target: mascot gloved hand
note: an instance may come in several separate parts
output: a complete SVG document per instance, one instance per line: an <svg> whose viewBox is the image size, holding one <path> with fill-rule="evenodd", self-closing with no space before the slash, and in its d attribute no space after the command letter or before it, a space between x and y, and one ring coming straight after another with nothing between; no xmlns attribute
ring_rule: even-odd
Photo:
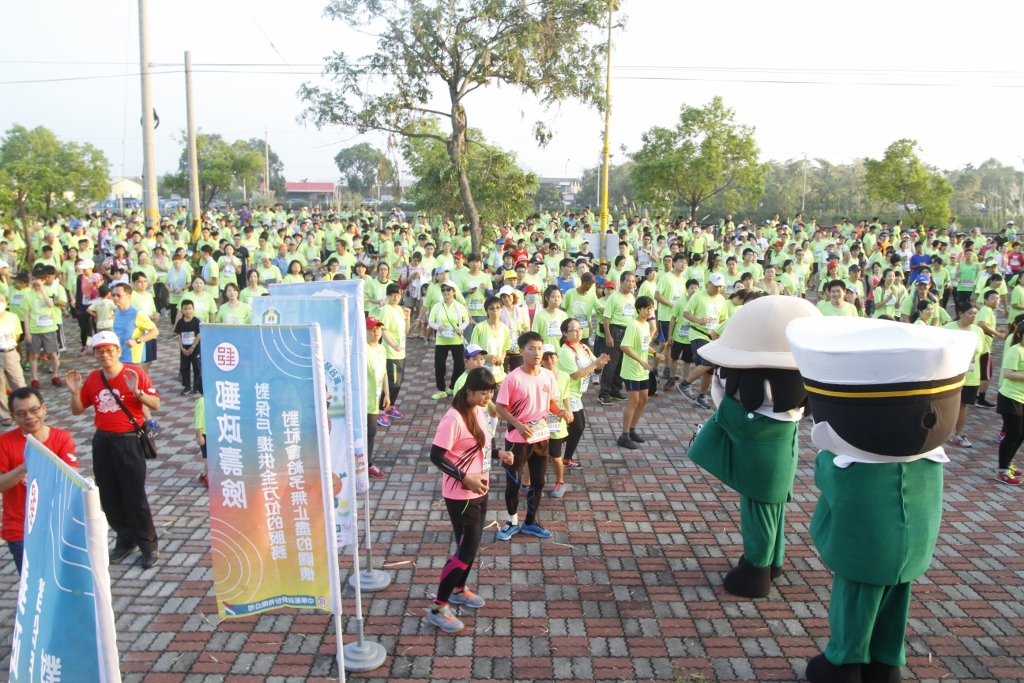
<svg viewBox="0 0 1024 683"><path fill-rule="evenodd" d="M829 615L831 638L824 652L808 661L807 676L812 683L895 683L901 680L900 667L905 664L904 642L911 594L911 581L925 572L931 561L941 522L944 451L942 445L951 435L959 409L961 386L974 354L976 340L970 333L870 319L832 317L792 321L786 333L806 387L814 420L811 440L820 451L816 459L815 482L821 493L811 522L811 535L825 565L834 573Z"/></svg>
<svg viewBox="0 0 1024 683"><path fill-rule="evenodd" d="M736 566L726 574L722 586L731 594L752 598L768 597L774 579L782 573L785 539L785 504L791 500L798 459L797 433L807 395L784 333L788 324L797 318L822 318L816 308L805 300L793 297L769 296L754 300L735 310L720 338L701 348L701 356L718 367L711 389L717 410L693 441L687 456L740 494L740 522L744 551Z"/></svg>

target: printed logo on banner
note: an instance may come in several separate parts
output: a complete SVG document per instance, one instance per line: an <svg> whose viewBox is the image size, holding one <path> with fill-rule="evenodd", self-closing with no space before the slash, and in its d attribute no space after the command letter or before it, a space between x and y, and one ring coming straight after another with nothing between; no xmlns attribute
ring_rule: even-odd
<svg viewBox="0 0 1024 683"><path fill-rule="evenodd" d="M213 359L217 368L225 372L229 372L233 370L238 366L240 358L237 347L232 343L224 342L217 345L214 350Z"/></svg>
<svg viewBox="0 0 1024 683"><path fill-rule="evenodd" d="M32 533L38 508L39 498L39 490L38 481L34 479L29 488L29 493L27 499L27 524L28 532Z"/></svg>

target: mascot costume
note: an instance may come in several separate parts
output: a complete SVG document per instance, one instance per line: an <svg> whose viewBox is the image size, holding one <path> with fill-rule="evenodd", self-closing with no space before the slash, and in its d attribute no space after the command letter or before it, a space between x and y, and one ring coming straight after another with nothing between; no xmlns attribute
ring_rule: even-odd
<svg viewBox="0 0 1024 683"><path fill-rule="evenodd" d="M900 681L912 580L925 572L931 561L942 517L943 463L948 462L942 446L951 434L958 413L961 387L974 354L976 340L970 333L853 317L796 319L786 328L789 344L805 384L813 417L812 441L820 451L816 459L815 482L821 493L811 522L811 535L825 565L834 573L829 614L830 640L824 652L808 661L807 678L813 683L896 683Z"/></svg>
<svg viewBox="0 0 1024 683"><path fill-rule="evenodd" d="M807 395L786 337L786 325L799 318L821 318L820 312L805 300L793 297L769 296L753 300L735 311L720 338L701 348L700 356L719 367L711 388L717 411L698 433L688 451L689 458L739 493L743 553L735 567L726 574L722 586L731 594L751 598L768 597L774 577L781 576L785 542L785 504L791 500L798 459L797 435Z"/></svg>

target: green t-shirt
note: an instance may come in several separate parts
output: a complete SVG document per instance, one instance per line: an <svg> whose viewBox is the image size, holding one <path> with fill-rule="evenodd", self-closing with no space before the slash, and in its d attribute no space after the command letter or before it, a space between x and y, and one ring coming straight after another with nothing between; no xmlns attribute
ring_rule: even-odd
<svg viewBox="0 0 1024 683"><path fill-rule="evenodd" d="M496 356L503 357L511 347L511 332L506 324L499 321L496 329L491 328L489 322L484 321L474 327L470 342L483 348L487 356ZM493 374L496 383L502 381L505 376L502 366L493 364L488 358L485 367Z"/></svg>
<svg viewBox="0 0 1024 683"><path fill-rule="evenodd" d="M239 301L238 306L233 308L230 304L225 304L218 309L215 319L217 323L234 324L250 324L252 321L252 309L250 305Z"/></svg>
<svg viewBox="0 0 1024 683"><path fill-rule="evenodd" d="M632 293L625 295L618 291L614 291L606 300L603 317L609 319L611 325L615 325L626 327L630 321L634 320L636 316L635 299Z"/></svg>
<svg viewBox="0 0 1024 683"><path fill-rule="evenodd" d="M380 343L366 345L368 414L373 415L380 413L380 401L383 396L384 386L387 377L386 362L386 354Z"/></svg>
<svg viewBox="0 0 1024 683"><path fill-rule="evenodd" d="M486 312L484 306L486 300L487 292L492 286L492 281L490 275L482 271L476 275L472 275L467 271L462 277L461 287L470 315L478 319L486 316ZM468 290L473 283L478 285L473 291Z"/></svg>
<svg viewBox="0 0 1024 683"><path fill-rule="evenodd" d="M976 324L980 326L983 323L987 325L992 329L996 329L996 318L995 311L987 305L983 305L978 308L976 320ZM982 354L991 353L993 338L986 333L985 336L986 340Z"/></svg>
<svg viewBox="0 0 1024 683"><path fill-rule="evenodd" d="M201 394L196 400L194 411L193 420L194 428L204 434L206 433L205 416L205 405L204 398Z"/></svg>
<svg viewBox="0 0 1024 683"><path fill-rule="evenodd" d="M379 304L371 302L371 300L387 301L386 290L390 282L381 283L378 278L374 277L364 281L364 306L367 315L380 319L382 306Z"/></svg>
<svg viewBox="0 0 1024 683"><path fill-rule="evenodd" d="M710 331L714 329L728 318L730 314L724 298L719 294L712 297L706 290L698 290L689 300L683 310L700 319L709 318L707 325L690 324L689 339L691 343L696 340L710 340Z"/></svg>
<svg viewBox="0 0 1024 683"><path fill-rule="evenodd" d="M267 289L260 285L254 293L248 286L240 291L239 298L243 303L249 304L251 299L257 297L262 296L269 293Z"/></svg>
<svg viewBox="0 0 1024 683"><path fill-rule="evenodd" d="M974 332L978 338L978 342L976 346L975 352L965 377L964 385L969 387L980 386L980 356L985 352L983 351L987 336L981 328L975 324L971 324L969 331ZM958 331L965 331L954 321L943 325L943 328Z"/></svg>
<svg viewBox="0 0 1024 683"><path fill-rule="evenodd" d="M588 347L584 344L571 345L567 343L560 347L559 352L558 369L570 377L567 387L563 390L568 393L562 395L569 398L574 412L582 408L582 396L589 386L590 376L585 376L579 379L572 379L571 375L584 368L591 366L595 361L594 355Z"/></svg>
<svg viewBox="0 0 1024 683"><path fill-rule="evenodd" d="M394 342L400 345L401 350L394 350L382 337L381 344L384 346L387 360L400 360L406 357L405 345L406 341L406 321L403 307L388 304L382 307L380 313L380 320L383 324L385 330Z"/></svg>
<svg viewBox="0 0 1024 683"><path fill-rule="evenodd" d="M851 303L843 301L838 308L833 305L830 299L818 301L817 307L821 313L825 316L854 317L858 315L856 307Z"/></svg>
<svg viewBox="0 0 1024 683"><path fill-rule="evenodd" d="M1024 372L1024 345L1016 344L1006 349L1003 357L1002 370L1008 369L1014 372ZM999 393L1017 402L1024 403L1024 381L1007 379L1002 376L1000 371L1000 378Z"/></svg>
<svg viewBox="0 0 1024 683"><path fill-rule="evenodd" d="M464 341L460 328L462 324L469 320L469 313L465 306L457 301L454 301L449 305L442 301L433 306L430 311L429 322L440 325L440 329L436 331L435 346L463 345Z"/></svg>
<svg viewBox="0 0 1024 683"><path fill-rule="evenodd" d="M690 338L689 336L691 323L682 314L688 302L688 298L684 295L671 309L671 318L675 320L675 325L671 335L673 341L682 344L690 344Z"/></svg>
<svg viewBox="0 0 1024 683"><path fill-rule="evenodd" d="M30 334L56 332L61 314L61 309L57 305L46 306L46 299L51 299L55 305L55 297L45 297L31 288L24 290L21 306L28 318L28 330Z"/></svg>
<svg viewBox="0 0 1024 683"><path fill-rule="evenodd" d="M658 302L657 317L658 321L669 321L671 318L673 307L679 300L685 298L686 290L685 284L686 280L684 273L677 277L673 272L668 272L663 275L657 287L657 293L672 303L667 305Z"/></svg>
<svg viewBox="0 0 1024 683"><path fill-rule="evenodd" d="M590 337L590 319L595 314L597 298L595 286L591 288L585 295L581 295L576 287L566 292L563 299L563 308L569 316L576 318L582 328L583 340Z"/></svg>
<svg viewBox="0 0 1024 683"><path fill-rule="evenodd" d="M562 335L560 327L562 322L567 318L566 312L557 308L553 314L548 312L547 309L539 309L535 314L531 329L542 336L545 344L553 344L557 349Z"/></svg>
<svg viewBox="0 0 1024 683"><path fill-rule="evenodd" d="M646 321L633 320L627 327L622 340L621 348L630 348L642 359L646 362L650 345L650 324ZM643 381L648 379L648 373L638 361L623 353L620 375L623 379L635 381Z"/></svg>
<svg viewBox="0 0 1024 683"><path fill-rule="evenodd" d="M976 262L972 264L960 263L957 270L958 280L957 291L973 292L975 288L981 270L980 263Z"/></svg>

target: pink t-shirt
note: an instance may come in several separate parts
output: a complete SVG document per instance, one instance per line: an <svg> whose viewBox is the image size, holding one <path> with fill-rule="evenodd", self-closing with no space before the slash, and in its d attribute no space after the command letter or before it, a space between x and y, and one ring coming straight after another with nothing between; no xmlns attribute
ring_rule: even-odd
<svg viewBox="0 0 1024 683"><path fill-rule="evenodd" d="M489 483L489 475L491 460L489 450L491 439L486 410L481 407L476 409L476 418L485 438L484 448L480 449L459 412L454 408L450 408L441 420L432 444L446 449L445 458L465 474L480 475ZM442 491L445 498L462 500L479 498L479 495L465 488L459 480L444 473Z"/></svg>
<svg viewBox="0 0 1024 683"><path fill-rule="evenodd" d="M506 407L515 418L530 426L536 434L546 423L546 419L550 411L550 400L558 401L560 396L555 375L545 368L540 368L538 375L527 375L520 366L508 374L501 384L496 403ZM517 430L509 427L506 438L513 443L525 443L526 441ZM548 437L533 438L530 442L539 442Z"/></svg>

